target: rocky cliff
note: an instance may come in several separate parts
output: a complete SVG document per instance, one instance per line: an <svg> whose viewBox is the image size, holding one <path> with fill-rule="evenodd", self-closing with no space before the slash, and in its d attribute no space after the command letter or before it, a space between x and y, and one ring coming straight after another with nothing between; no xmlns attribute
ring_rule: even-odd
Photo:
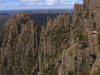
<svg viewBox="0 0 100 75"><path fill-rule="evenodd" d="M8 20L8 22L6 23L4 28L0 35L0 75L32 75L32 74L36 75L35 72L36 71L38 70L38 63L36 63L38 60L37 61L38 55L39 42L40 36L40 27L36 22L32 21L29 17L24 14L25 13L20 12L20 13L15 14L17 15L12 16L12 18Z"/></svg>
<svg viewBox="0 0 100 75"><path fill-rule="evenodd" d="M79 4L75 3L73 17L72 24L69 24L69 15L63 14L58 15L56 18L52 19L49 17L47 17L47 24L40 27L37 23L33 21L27 16L23 13L18 13L8 20L3 30L0 34L0 75L100 75L100 38L100 13L100 1L98 0L83 0L83 4Z"/></svg>
<svg viewBox="0 0 100 75"><path fill-rule="evenodd" d="M58 75L58 70L60 66L61 62L61 54L63 50L68 48L69 46L69 41L68 43L70 36L69 32L70 33L69 29L70 31L69 16L70 15L65 15L65 13L63 14L58 15L55 19L52 19L48 17L47 20L47 24L46 28L44 25L41 30L40 43L39 50L40 48L39 57L39 75L53 75L51 74L55 75Z"/></svg>
<svg viewBox="0 0 100 75"><path fill-rule="evenodd" d="M84 0L83 3L84 4L77 4L76 2L74 9L73 21L70 27L70 47L64 51L63 50L62 57L62 63L59 70L59 75L99 75L100 73L100 64L99 62L100 48L99 44L100 45L99 39L100 35L99 26L100 26L99 21L100 23L99 17L100 13L99 15L100 7L99 9L100 4L99 0Z"/></svg>
<svg viewBox="0 0 100 75"><path fill-rule="evenodd" d="M70 27L69 20L69 15L66 16L66 13L58 15L55 19L50 19L52 18L47 17L47 23L45 27L45 25L40 27L37 23L33 21L25 14L21 12L19 12L10 18L5 25L3 30L0 34L0 75L45 75L58 74L58 70L60 66L61 62L61 56L60 54L62 53L63 49L67 49L69 46L68 41L70 36L69 31Z"/></svg>

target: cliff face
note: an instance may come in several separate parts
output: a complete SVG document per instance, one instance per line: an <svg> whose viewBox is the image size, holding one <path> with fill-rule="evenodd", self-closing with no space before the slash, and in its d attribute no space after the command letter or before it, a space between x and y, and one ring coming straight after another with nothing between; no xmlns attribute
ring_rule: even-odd
<svg viewBox="0 0 100 75"><path fill-rule="evenodd" d="M100 22L99 18L100 12L99 13L100 7L99 9L100 4L99 0L86 0L82 1L85 3L81 4L77 4L76 2L74 9L73 21L71 26L70 27L70 48L64 51L63 50L62 57L62 63L59 70L59 75L71 75L69 74L74 75L98 75L100 72L100 66L99 61L100 63L99 59L100 49L99 45L100 45L99 39L100 35L100 31L99 33L100 27L99 29L100 25L99 22Z"/></svg>
<svg viewBox="0 0 100 75"><path fill-rule="evenodd" d="M40 26L23 13L18 13L8 20L3 30L0 34L0 75L99 75L100 73L100 38L100 18L99 12L100 14L100 7L99 9L100 4L99 0L84 0L82 4L78 4L76 3L74 8L73 19L72 24L69 24L69 15L63 14L58 15L55 19L47 18L47 23L45 27L45 25L40 27Z"/></svg>
<svg viewBox="0 0 100 75"><path fill-rule="evenodd" d="M11 19L9 19L5 25L3 30L0 34L0 75L45 75L58 74L58 70L60 66L61 62L61 55L60 55L65 48L66 50L69 46L68 41L70 36L69 31L70 26L69 21L69 16L64 13L59 15L54 19L49 18L48 16L47 21L47 22L46 26L44 26L40 27L37 23L31 20L28 16L21 12L20 12L11 17Z"/></svg>
<svg viewBox="0 0 100 75"><path fill-rule="evenodd" d="M68 48L69 46L68 41L70 36L69 33L70 33L69 30L70 26L69 28L69 18L68 14L66 17L65 13L63 14L58 15L55 19L47 18L47 24L46 28L45 26L42 27L41 32L40 42L40 46L39 50L40 48L39 57L39 75L43 74L44 75L49 75L53 74L58 75L58 70L60 66L61 62L61 54L63 50Z"/></svg>
<svg viewBox="0 0 100 75"><path fill-rule="evenodd" d="M38 63L36 63L38 56L39 41L40 33L40 26L23 13L20 12L13 16L11 17L13 18L9 19L0 35L0 75L32 75L36 70L37 72L38 67Z"/></svg>

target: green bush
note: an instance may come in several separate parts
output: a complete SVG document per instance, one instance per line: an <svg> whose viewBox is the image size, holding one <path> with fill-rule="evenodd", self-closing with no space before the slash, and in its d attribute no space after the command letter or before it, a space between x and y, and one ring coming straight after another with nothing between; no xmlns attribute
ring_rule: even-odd
<svg viewBox="0 0 100 75"><path fill-rule="evenodd" d="M78 15L79 16L81 17L82 15L81 11Z"/></svg>
<svg viewBox="0 0 100 75"><path fill-rule="evenodd" d="M43 73L47 73L48 72L48 68L43 68Z"/></svg>
<svg viewBox="0 0 100 75"><path fill-rule="evenodd" d="M33 60L28 63L28 66L27 64L28 69L27 72L28 70L27 75L31 75L32 71L33 68L36 63L37 63L38 59L34 60Z"/></svg>
<svg viewBox="0 0 100 75"><path fill-rule="evenodd" d="M90 73L89 72L85 72L82 74L86 75L90 75Z"/></svg>
<svg viewBox="0 0 100 75"><path fill-rule="evenodd" d="M93 25L94 28L96 28L96 22L94 22Z"/></svg>
<svg viewBox="0 0 100 75"><path fill-rule="evenodd" d="M96 70L95 75L100 75L100 66L97 71Z"/></svg>
<svg viewBox="0 0 100 75"><path fill-rule="evenodd" d="M77 39L77 37L79 41L86 41L86 36L81 33L77 34L76 34L74 38L76 41Z"/></svg>
<svg viewBox="0 0 100 75"><path fill-rule="evenodd" d="M49 56L48 55L48 59L56 58L57 56L57 54L53 54Z"/></svg>
<svg viewBox="0 0 100 75"><path fill-rule="evenodd" d="M48 74L50 75L58 75L58 72L53 71Z"/></svg>
<svg viewBox="0 0 100 75"><path fill-rule="evenodd" d="M72 71L71 71L67 73L69 74L67 75L74 75Z"/></svg>
<svg viewBox="0 0 100 75"><path fill-rule="evenodd" d="M81 72L77 75L90 75L90 73L88 72Z"/></svg>

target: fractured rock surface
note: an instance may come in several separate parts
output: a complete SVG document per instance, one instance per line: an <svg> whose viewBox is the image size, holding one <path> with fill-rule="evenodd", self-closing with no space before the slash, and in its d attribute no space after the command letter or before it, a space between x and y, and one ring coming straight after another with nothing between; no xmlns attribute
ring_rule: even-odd
<svg viewBox="0 0 100 75"><path fill-rule="evenodd" d="M0 74L3 75L28 75L32 74L32 71L39 69L36 67L38 67L36 63L37 59L38 51L39 42L39 38L40 28L38 24L30 19L29 17L24 14L24 13L21 12L11 17L13 18L9 19L4 28L1 34L0 35ZM35 68L33 70L33 67Z"/></svg>

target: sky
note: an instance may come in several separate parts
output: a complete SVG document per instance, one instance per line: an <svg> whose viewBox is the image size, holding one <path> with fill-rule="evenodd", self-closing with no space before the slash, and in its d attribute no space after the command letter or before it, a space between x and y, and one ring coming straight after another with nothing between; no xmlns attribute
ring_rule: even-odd
<svg viewBox="0 0 100 75"><path fill-rule="evenodd" d="M80 3L82 3L82 0L0 0L0 10L9 10L16 9L14 10L19 9L72 9L74 5L75 2Z"/></svg>

